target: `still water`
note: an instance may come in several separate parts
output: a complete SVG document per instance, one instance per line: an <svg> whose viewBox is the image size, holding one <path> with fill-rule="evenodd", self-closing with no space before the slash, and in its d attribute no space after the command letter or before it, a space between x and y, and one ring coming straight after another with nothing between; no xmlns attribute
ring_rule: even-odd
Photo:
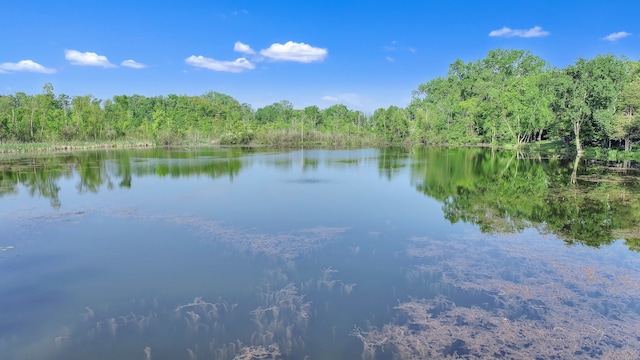
<svg viewBox="0 0 640 360"><path fill-rule="evenodd" d="M232 148L228 149L167 150L163 149L117 150L7 157L0 160L0 359L379 359L472 358L640 358L640 255L640 175L632 164L597 164L557 159L524 159L515 153L473 149L393 149L269 151Z"/></svg>

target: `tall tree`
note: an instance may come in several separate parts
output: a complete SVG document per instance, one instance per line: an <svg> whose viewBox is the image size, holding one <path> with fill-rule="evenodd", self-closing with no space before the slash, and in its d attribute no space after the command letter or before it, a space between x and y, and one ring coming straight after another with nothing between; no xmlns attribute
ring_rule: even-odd
<svg viewBox="0 0 640 360"><path fill-rule="evenodd" d="M4 142L11 137L11 132L10 128L12 121L12 117L15 112L13 107L14 103L13 97L9 95L9 96L0 95L0 143Z"/></svg>
<svg viewBox="0 0 640 360"><path fill-rule="evenodd" d="M612 137L615 139L620 139L624 140L624 147L625 151L631 151L631 141L640 137L640 77L637 77L626 85L620 96L620 113L615 116L614 120Z"/></svg>
<svg viewBox="0 0 640 360"><path fill-rule="evenodd" d="M611 55L599 56L589 60L581 58L574 64L569 66L557 74L555 108L558 120L566 124L568 128L572 128L577 154L583 154L583 140L593 145L606 139L606 131L607 125L615 111L616 100L629 78L628 67L626 62Z"/></svg>

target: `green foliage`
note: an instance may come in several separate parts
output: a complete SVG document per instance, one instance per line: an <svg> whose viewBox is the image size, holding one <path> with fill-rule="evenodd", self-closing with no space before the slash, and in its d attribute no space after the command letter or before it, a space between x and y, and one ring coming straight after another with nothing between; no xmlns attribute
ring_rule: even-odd
<svg viewBox="0 0 640 360"><path fill-rule="evenodd" d="M0 142L22 142L27 143L85 141L99 142L138 139L164 146L210 143L242 145L256 142L275 146L383 144L396 145L408 144L495 145L524 148L526 144L543 141L573 143L579 154L584 146L631 150L640 136L640 67L638 63L608 55L597 56L592 59L581 59L563 69L551 69L544 60L524 50L496 49L488 52L486 57L473 62L456 61L451 64L446 75L419 85L409 106L381 108L368 115L339 103L322 110L313 105L299 110L285 100L254 110L247 104L242 104L228 95L212 92L197 96L175 95L148 97L137 95L119 95L103 101L90 95L71 97L65 94L55 95L52 84L44 84L42 93L34 95L19 93L0 96Z"/></svg>
<svg viewBox="0 0 640 360"><path fill-rule="evenodd" d="M589 60L581 59L564 69L550 69L544 60L524 50L491 50L484 59L468 63L458 60L451 64L446 77L437 78L421 85L413 94L413 100L409 108L415 131L411 136L416 142L425 143L471 144L480 142L503 145L510 144L518 146L535 141L558 140L573 141L578 152L582 152L582 144L611 146L616 141L625 141L625 147L628 151L632 142L638 139L640 128L634 111L640 103L640 80L634 84L631 73L639 73L637 64L609 55L596 57Z"/></svg>
<svg viewBox="0 0 640 360"><path fill-rule="evenodd" d="M598 56L591 60L579 59L576 63L557 73L555 109L558 121L573 130L573 136L577 153L581 154L583 142L590 145L600 144L607 140L610 140L615 131L614 115L617 111L618 97L629 81L629 66L624 60L618 59L611 55L606 56Z"/></svg>
<svg viewBox="0 0 640 360"><path fill-rule="evenodd" d="M406 142L409 137L409 126L408 111L392 106L387 109L383 109L381 108L375 111L372 117L372 121L378 133L382 135L384 142L388 144L401 144Z"/></svg>
<svg viewBox="0 0 640 360"><path fill-rule="evenodd" d="M248 144L252 141L254 137L254 133L252 129L245 123L239 120L234 120L231 124L230 128L226 131L221 134L219 141L221 144L232 145L244 145Z"/></svg>

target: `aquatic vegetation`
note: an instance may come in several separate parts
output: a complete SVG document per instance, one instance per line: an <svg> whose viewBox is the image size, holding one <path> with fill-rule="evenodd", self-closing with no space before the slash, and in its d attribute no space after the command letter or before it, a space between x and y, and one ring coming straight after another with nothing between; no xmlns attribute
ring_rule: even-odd
<svg viewBox="0 0 640 360"><path fill-rule="evenodd" d="M187 331L194 333L202 333L207 334L224 333L223 323L233 316L233 312L238 304L230 304L221 300L216 303L206 302L201 297L197 297L190 303L180 305L174 310L177 316L185 319Z"/></svg>
<svg viewBox="0 0 640 360"><path fill-rule="evenodd" d="M193 301L179 305L172 311L156 299L150 305L145 300L123 307L114 305L99 309L87 308L80 314L78 322L64 327L54 341L57 345L55 358L65 359L82 357L77 349L91 348L107 357L114 353L112 348L124 347L132 339L149 345L138 351L148 359L152 359L152 350L160 358L166 358L175 351L175 346L183 346L188 358L199 358L219 360L230 360L244 347L239 340L228 340L226 327L234 321L233 314L237 304L231 304L220 299L216 302L209 302L197 296ZM173 345L162 341L168 338L173 339ZM129 313L122 314L128 307ZM127 356L134 356L130 352Z"/></svg>
<svg viewBox="0 0 640 360"><path fill-rule="evenodd" d="M330 267L323 269L321 273L322 275L318 281L317 279L317 286L318 290L325 289L332 292L337 285L340 290L340 292L349 295L357 285L356 283L345 284L342 280L333 279L333 274L338 273L338 270L333 269Z"/></svg>
<svg viewBox="0 0 640 360"><path fill-rule="evenodd" d="M232 359L236 360L258 360L263 359L267 360L272 359L280 359L282 355L280 352L278 344L272 344L268 346L254 346L244 347L239 351L241 352Z"/></svg>
<svg viewBox="0 0 640 360"><path fill-rule="evenodd" d="M599 266L590 265L588 253L573 252L555 256L543 255L513 237L493 238L470 234L463 238L437 240L425 237L411 238L407 244L407 255L419 260L414 269L407 272L407 279L418 291L422 287L427 287L441 294L433 298L411 298L394 306L395 319L379 328L372 326L367 329L356 327L351 334L361 340L363 345L362 359L375 359L384 351L391 351L394 359L481 358L493 357L550 359L565 358L585 359L590 358L637 359L640 355L640 340L636 335L640 320L640 309L635 301L640 295L640 272L637 267ZM472 304L456 303L454 299L469 299ZM445 294L457 294L449 297Z"/></svg>
<svg viewBox="0 0 640 360"><path fill-rule="evenodd" d="M304 300L305 295L299 294L296 286L292 282L280 290L261 294L264 305L257 308L252 311L253 320L259 329L251 335L251 343L255 346L269 346L274 343L279 345L278 350L282 349L283 353L289 355L295 348L300 349L304 349L304 342L302 337L306 331L311 314L311 303Z"/></svg>
<svg viewBox="0 0 640 360"><path fill-rule="evenodd" d="M413 265L406 270L409 298L390 305L393 317L390 322L355 328L351 333L362 342L362 359L375 359L389 353L396 359L511 357L636 359L640 342L634 335L640 320L640 308L635 301L640 295L640 267L629 264L594 266L589 258L593 253L579 247L551 256L537 250L530 231L503 236L470 233L441 240L423 236L411 237L404 242L407 258ZM148 359L166 349L156 339L171 337L184 347L183 357L191 359L268 359L285 358L304 353L306 335L313 313L312 304L299 289L350 294L357 285L336 279L337 270L329 266L321 269L318 278L304 281L298 287L281 268L265 270L264 288L257 292L259 306L243 314L256 329L249 338L238 339L228 332L228 327L237 320L237 305L221 300L211 301L199 296L173 307L154 305L118 313L88 306L79 315L82 324L63 328L54 341L61 354L88 341L99 347L123 342L132 335L150 343L140 353ZM342 228L314 228L273 235L265 234L256 242L256 234L238 230L226 224L197 217L160 215L140 212L134 208L119 209L117 215L157 221L166 221L186 227L200 236L229 245L245 253L272 256L286 262L321 246L347 230ZM84 215L78 211L50 217L33 216L37 221L55 221ZM562 246L561 242L535 235L535 239L548 247ZM345 248L352 255L359 253Z"/></svg>
<svg viewBox="0 0 640 360"><path fill-rule="evenodd" d="M111 304L97 308L88 306L78 312L78 322L63 327L55 339L56 349L56 358L78 358L73 352L83 348L92 348L109 357L114 348L125 347L134 338L136 344L148 344L142 348L133 349L140 357L164 359L172 358L220 360L273 359L290 358L304 353L306 333L313 315L312 304L281 268L273 268L265 271L263 280L264 288L256 290L254 299L260 305L250 311L236 303L230 303L220 298L214 301L209 300L203 296L199 296L170 308L166 300L156 298L152 301L141 299L128 304ZM176 355L175 348L183 348L183 353ZM248 336L247 332L252 326L255 330ZM166 338L172 338L171 344L166 343ZM136 357L131 353L125 352L126 356ZM325 269L324 273L337 271ZM244 328L241 332L237 332L238 327Z"/></svg>
<svg viewBox="0 0 640 360"><path fill-rule="evenodd" d="M288 260L293 260L304 254L307 254L332 242L349 229L344 227L332 227L320 226L293 230L281 233L271 233L251 232L231 226L222 222L195 216L172 215L156 214L139 211L134 208L114 209L114 215L140 218L171 223L182 226L212 242L227 244L243 252L258 255L272 256Z"/></svg>
<svg viewBox="0 0 640 360"><path fill-rule="evenodd" d="M626 326L622 328L607 326L606 320L586 324L579 316L586 315L581 311L565 315L551 324L541 321L523 318L510 318L509 311L496 311L486 310L479 307L458 307L452 303L435 317L433 309L438 306L439 299L428 301L423 298L400 304L396 309L408 317L405 324L386 324L381 329L373 328L367 331L357 328L351 333L362 341L364 346L363 359L375 359L378 351L390 350L399 359L474 358L492 358L496 357L553 359L554 358L586 358L637 359L639 355L637 340L629 344L636 325Z"/></svg>

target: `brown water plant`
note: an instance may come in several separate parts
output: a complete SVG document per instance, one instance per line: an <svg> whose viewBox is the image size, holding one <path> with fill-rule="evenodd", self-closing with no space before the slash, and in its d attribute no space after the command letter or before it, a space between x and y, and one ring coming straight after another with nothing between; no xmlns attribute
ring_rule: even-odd
<svg viewBox="0 0 640 360"><path fill-rule="evenodd" d="M322 226L303 228L281 233L269 233L251 232L231 226L223 222L195 216L179 215L156 214L140 211L134 208L115 209L112 214L129 218L134 217L156 221L161 221L187 227L191 231L204 238L214 242L227 244L241 251L256 255L272 256L292 261L302 255L321 248L327 244L339 238L349 228L341 227L330 227Z"/></svg>
<svg viewBox="0 0 640 360"><path fill-rule="evenodd" d="M323 290L333 291L336 286L338 286L341 293L345 294L350 295L353 289L358 285L354 283L346 284L341 280L333 279L333 274L338 273L338 270L333 269L329 267L322 270L320 279L316 281L318 290Z"/></svg>
<svg viewBox="0 0 640 360"><path fill-rule="evenodd" d="M351 333L363 342L363 359L375 359L380 351L391 351L396 359L436 359L459 358L472 359L483 358L577 359L606 357L617 359L637 359L640 354L637 350L637 342L633 344L625 344L620 341L620 332L608 333L611 329L602 321L586 325L581 318L568 316L561 322L554 324L524 318L510 319L508 312L486 310L479 307L457 307L453 304L445 311L436 316L432 312L435 306L431 300L419 299L400 304L396 309L403 312L409 318L405 324L386 324L380 329L372 328L367 331L357 328ZM625 327L624 331L633 333L637 323Z"/></svg>
<svg viewBox="0 0 640 360"><path fill-rule="evenodd" d="M572 359L606 358L613 359L639 359L640 339L636 336L640 321L640 309L636 303L640 293L640 260L616 261L614 252L597 253L597 249L582 247L566 248L553 239L540 238L538 234L524 232L500 237L473 233L441 239L415 237L407 240L407 254L415 263L414 268L407 271L406 278L414 291L442 294L431 298L415 297L396 305L394 320L380 327L355 328L352 332L363 344L362 359L376 359L384 352L391 352L393 359L502 358ZM463 299L465 305L455 303Z"/></svg>
<svg viewBox="0 0 640 360"><path fill-rule="evenodd" d="M302 336L306 331L311 314L311 303L304 300L305 295L299 294L296 286L292 282L286 286L278 290L261 294L262 301L264 305L257 308L251 312L254 322L258 328L251 338L253 346L268 346L274 343L278 344L280 351L288 355L295 349L300 349L304 348L304 342Z"/></svg>
<svg viewBox="0 0 640 360"><path fill-rule="evenodd" d="M134 207L124 207L122 208L103 209L83 208L78 210L34 213L32 209L0 216L18 219L20 224L27 224L31 228L40 223L47 223L65 221L78 221L81 217L98 212L108 215L152 221L160 221L185 227L199 236L213 242L226 244L248 254L272 256L288 260L295 260L300 256L321 248L342 236L349 229L345 227L337 227L319 226L299 229L278 233L252 232L231 226L223 222L195 216L183 215L161 214L143 211Z"/></svg>
<svg viewBox="0 0 640 360"><path fill-rule="evenodd" d="M158 354L181 345L185 346L186 358L222 360L232 360L244 346L240 340L235 340L226 333L226 327L234 322L234 314L237 304L231 304L221 299L209 302L202 297L195 297L192 301L186 302L175 307L168 308L155 298L151 306L144 299L125 306L130 309L128 313L119 306L113 304L102 309L87 308L80 314L78 323L63 328L54 341L58 354L56 358L63 358L79 348L90 346L106 353L112 348L120 348L122 344L126 344L134 338L148 343L143 352L146 358L151 359L151 345ZM157 340L171 337L175 342L168 346ZM148 311L147 315L140 315L139 311ZM117 315L124 312L125 315Z"/></svg>
<svg viewBox="0 0 640 360"><path fill-rule="evenodd" d="M187 331L197 334L204 334L208 335L219 334L224 334L224 324L228 321L233 318L233 313L238 304L230 304L220 299L219 301L214 303L205 301L202 297L197 297L191 302L177 306L174 311L178 317L184 319Z"/></svg>
<svg viewBox="0 0 640 360"><path fill-rule="evenodd" d="M236 360L262 360L281 359L282 355L279 348L278 344L276 343L266 346L254 346L244 347L239 351L241 352L232 359Z"/></svg>
<svg viewBox="0 0 640 360"><path fill-rule="evenodd" d="M107 318L101 321L96 322L95 329L90 329L88 334L107 332L114 340L118 337L118 332L123 330L128 331L133 330L139 332L143 331L150 326L156 323L158 315L155 312L151 311L146 315L139 315L132 312L126 315Z"/></svg>

